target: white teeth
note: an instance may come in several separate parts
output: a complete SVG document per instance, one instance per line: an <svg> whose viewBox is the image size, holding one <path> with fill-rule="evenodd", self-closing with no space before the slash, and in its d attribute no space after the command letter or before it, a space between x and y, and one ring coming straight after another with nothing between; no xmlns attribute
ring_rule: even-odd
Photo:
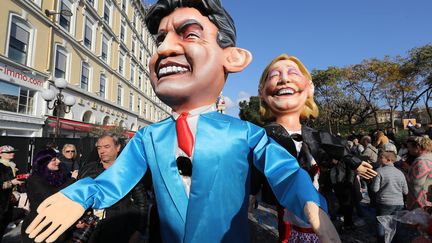
<svg viewBox="0 0 432 243"><path fill-rule="evenodd" d="M167 74L172 74L184 72L187 72L188 70L187 68L175 66L168 66L160 69L159 70L158 74L159 76Z"/></svg>
<svg viewBox="0 0 432 243"><path fill-rule="evenodd" d="M277 94L278 95L293 94L296 92L292 89L282 89L278 91Z"/></svg>

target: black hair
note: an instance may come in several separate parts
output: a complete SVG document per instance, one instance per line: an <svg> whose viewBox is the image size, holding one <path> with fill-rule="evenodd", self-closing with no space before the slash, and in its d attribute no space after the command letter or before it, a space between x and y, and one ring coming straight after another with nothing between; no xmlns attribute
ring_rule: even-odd
<svg viewBox="0 0 432 243"><path fill-rule="evenodd" d="M220 0L159 0L150 8L145 20L149 32L153 35L157 34L160 22L163 18L167 16L177 8L186 7L191 7L200 11L203 16L207 16L212 23L216 25L219 30L217 38L217 42L221 48L223 48L235 46L236 38L236 32L233 19L222 6Z"/></svg>

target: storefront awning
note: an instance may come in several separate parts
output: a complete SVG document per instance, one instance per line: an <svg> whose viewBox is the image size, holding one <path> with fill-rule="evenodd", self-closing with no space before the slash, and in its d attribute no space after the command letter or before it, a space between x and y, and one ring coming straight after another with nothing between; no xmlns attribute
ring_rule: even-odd
<svg viewBox="0 0 432 243"><path fill-rule="evenodd" d="M111 129L117 127L114 125L96 125L94 124L77 121L61 118L59 118L59 125L60 129L70 131L80 132L87 133L91 133L101 129L106 130ZM57 118L54 116L48 116L47 123L49 127L53 128L53 129L57 127ZM126 130L124 133L130 138L132 138L135 134L135 132L133 131Z"/></svg>

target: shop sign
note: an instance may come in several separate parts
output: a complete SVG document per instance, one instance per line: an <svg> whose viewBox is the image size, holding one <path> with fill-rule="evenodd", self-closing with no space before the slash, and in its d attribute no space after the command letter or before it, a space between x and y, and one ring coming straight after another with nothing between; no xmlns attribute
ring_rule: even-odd
<svg viewBox="0 0 432 243"><path fill-rule="evenodd" d="M41 76L33 75L30 73L24 73L23 70L17 69L9 65L0 62L0 78L1 80L10 81L19 85L25 86L30 88L37 89L41 90L43 88L44 80Z"/></svg>

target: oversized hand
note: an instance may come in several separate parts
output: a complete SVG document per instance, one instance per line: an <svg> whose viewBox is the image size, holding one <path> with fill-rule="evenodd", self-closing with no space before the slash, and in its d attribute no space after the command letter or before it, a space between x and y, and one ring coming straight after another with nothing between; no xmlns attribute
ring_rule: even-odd
<svg viewBox="0 0 432 243"><path fill-rule="evenodd" d="M61 193L59 192L44 200L37 209L38 215L27 228L25 232L29 235L30 238L35 238L35 242L41 242L46 239L46 242L54 242L58 237L81 217L85 210L80 204L71 200ZM44 228L45 230L41 232Z"/></svg>
<svg viewBox="0 0 432 243"><path fill-rule="evenodd" d="M358 168L356 170L357 174L361 177L365 179L371 179L377 175L377 172L374 171L372 165L364 161L362 161Z"/></svg>
<svg viewBox="0 0 432 243"><path fill-rule="evenodd" d="M307 202L304 208L304 212L310 223L314 231L318 236L322 243L341 243L339 236L333 224L327 214L313 202Z"/></svg>

